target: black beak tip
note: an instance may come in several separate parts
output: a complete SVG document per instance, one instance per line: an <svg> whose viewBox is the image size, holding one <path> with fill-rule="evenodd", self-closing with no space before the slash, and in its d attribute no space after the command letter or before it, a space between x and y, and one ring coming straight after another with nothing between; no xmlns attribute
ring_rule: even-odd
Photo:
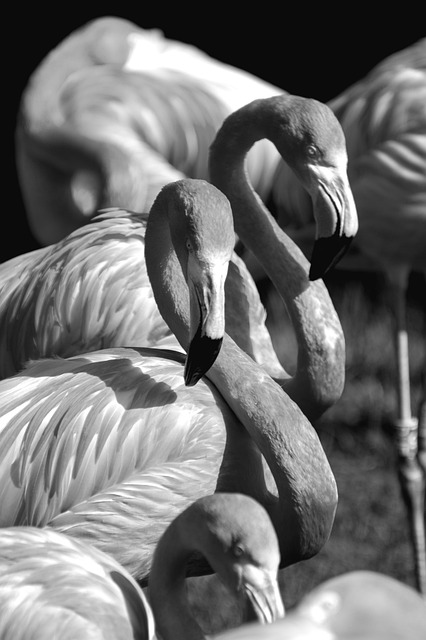
<svg viewBox="0 0 426 640"><path fill-rule="evenodd" d="M185 364L184 377L185 386L190 387L196 385L201 378L210 368L214 363L219 353L223 339L212 339L205 336L201 337L197 334L191 342L188 352Z"/></svg>
<svg viewBox="0 0 426 640"><path fill-rule="evenodd" d="M339 236L335 235L325 238L320 238L316 240L313 249L309 274L309 279L312 281L322 278L329 271L340 261L348 249L353 237Z"/></svg>
<svg viewBox="0 0 426 640"><path fill-rule="evenodd" d="M188 387L192 387L196 385L201 378L203 374L204 373L200 370L194 371L195 370L188 371L187 367L185 367L184 378L185 386Z"/></svg>

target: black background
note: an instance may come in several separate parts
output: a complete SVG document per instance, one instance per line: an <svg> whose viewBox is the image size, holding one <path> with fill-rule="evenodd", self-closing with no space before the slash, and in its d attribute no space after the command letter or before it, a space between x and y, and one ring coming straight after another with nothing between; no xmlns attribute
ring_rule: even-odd
<svg viewBox="0 0 426 640"><path fill-rule="evenodd" d="M14 148L14 129L20 97L30 75L46 55L72 31L90 20L103 15L115 15L128 19L145 28L161 28L166 37L195 45L221 61L244 69L290 92L327 101L364 76L374 65L387 56L410 45L425 34L421 17L412 12L409 4L404 4L405 15L393 15L372 17L353 7L343 10L318 10L314 13L304 4L290 6L280 3L259 3L249 10L245 4L230 16L231 2L224 6L198 3L195 7L179 5L170 10L160 1L154 9L132 1L130 9L122 2L99 11L81 10L61 4L51 5L53 9L41 8L25 9L10 26L11 32L3 57L7 79L3 93L6 110L4 117L6 136L4 186L4 216L0 252L0 262L38 246L28 229L16 175ZM9 26L4 23L4 36Z"/></svg>

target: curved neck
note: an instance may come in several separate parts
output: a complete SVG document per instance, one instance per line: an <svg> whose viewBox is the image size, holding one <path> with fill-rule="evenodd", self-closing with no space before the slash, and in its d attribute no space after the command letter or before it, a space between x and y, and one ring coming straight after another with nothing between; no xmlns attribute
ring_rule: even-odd
<svg viewBox="0 0 426 640"><path fill-rule="evenodd" d="M341 324L323 281L311 282L308 277L309 263L297 246L281 229L250 184L245 164L247 154L256 141L266 138L275 143L277 136L273 126L274 112L264 101L255 101L230 116L224 123L211 147L210 160L211 181L228 196L233 210L235 230L242 241L254 254L277 289L289 312L297 338L298 352L297 372L292 379L282 381L282 386L310 419L315 419L340 398L344 383L345 343Z"/></svg>
<svg viewBox="0 0 426 640"><path fill-rule="evenodd" d="M147 271L157 305L162 317L178 340L183 349L187 351L189 344L190 318L189 309L190 305L188 288L175 250L173 246L170 230L168 215L163 206L158 206L154 203L149 215L149 221L145 234L145 258Z"/></svg>
<svg viewBox="0 0 426 640"><path fill-rule="evenodd" d="M191 555L198 548L190 536L192 529L191 522L182 533L180 522L186 517L184 512L172 522L160 538L155 551L148 584L148 595L155 621L157 635L165 640L205 640L205 635L190 611L186 587L186 568Z"/></svg>
<svg viewBox="0 0 426 640"><path fill-rule="evenodd" d="M226 334L221 351L207 375L219 390L265 458L274 478L278 492L278 500L271 495L265 496L257 481L244 486L244 491L262 503L270 515L279 539L282 567L309 557L318 552L329 537L337 502L337 491L334 476L315 429L296 404L270 376L235 344ZM250 461L253 466L251 474L254 478L259 471L255 456ZM226 478L220 486L220 490L235 490L234 486L226 486Z"/></svg>

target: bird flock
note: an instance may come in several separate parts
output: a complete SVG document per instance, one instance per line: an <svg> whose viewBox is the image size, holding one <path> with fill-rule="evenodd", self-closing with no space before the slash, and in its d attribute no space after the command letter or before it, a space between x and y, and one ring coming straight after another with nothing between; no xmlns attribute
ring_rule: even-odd
<svg viewBox="0 0 426 640"><path fill-rule="evenodd" d="M217 61L193 46L166 39L160 30L147 30L124 19L106 15L69 34L34 71L22 95L16 129L16 164L28 222L41 247L0 264L0 636L3 640L102 638L114 640L232 638L369 637L426 637L426 559L424 517L426 428L423 403L416 418L411 412L404 303L410 270L426 270L426 39L382 62L366 78L329 103L290 94L248 73ZM418 591L380 573L354 571L322 583L287 612L278 582L279 570L315 556L330 538L338 501L338 487L314 424L341 396L345 382L345 337L323 277L353 256L366 255L388 274L397 302L398 439L401 481L412 521ZM272 282L289 313L298 346L297 367L291 374L274 350L255 276L259 267ZM205 629L193 606L201 578L216 574L242 613L242 627Z"/></svg>

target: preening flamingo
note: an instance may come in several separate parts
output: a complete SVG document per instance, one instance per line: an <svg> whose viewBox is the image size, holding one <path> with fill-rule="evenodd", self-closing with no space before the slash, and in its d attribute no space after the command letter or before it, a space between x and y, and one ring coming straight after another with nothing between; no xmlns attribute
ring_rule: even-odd
<svg viewBox="0 0 426 640"><path fill-rule="evenodd" d="M426 633L426 610L424 601L419 593L409 586L387 575L370 571L352 571L331 578L320 584L305 596L297 606L287 611L285 618L261 628L255 623L246 624L222 633L218 637L222 640L256 640L260 637L264 640L300 640L304 639L327 640L391 640L423 640Z"/></svg>
<svg viewBox="0 0 426 640"><path fill-rule="evenodd" d="M340 121L345 134L348 152L348 173L359 216L359 232L341 266L349 259L349 266L374 269L384 274L389 293L390 306L395 317L396 385L398 411L395 421L395 440L399 463L399 474L403 496L409 511L415 551L417 580L420 589L426 596L425 491L426 466L422 460L426 454L426 436L418 431L418 411L412 412L410 382L409 343L406 322L406 296L410 273L414 271L426 274L426 37L409 47L383 60L365 77L328 103ZM277 169L276 196L279 223L307 252L316 233L311 203L283 162ZM424 298L426 289L422 283Z"/></svg>
<svg viewBox="0 0 426 640"><path fill-rule="evenodd" d="M137 211L148 211L159 189L167 183L186 176L207 179L208 149L223 119L233 111L254 99L276 95L282 90L232 66L217 61L196 47L168 39L158 29L146 30L125 19L107 16L92 21L73 32L45 58L31 76L23 93L16 127L16 157L19 183L33 236L43 245L55 242L86 222L102 207L116 206ZM262 198L266 195L264 183L268 173L277 163L277 150L265 140L256 146L249 159L250 178Z"/></svg>
<svg viewBox="0 0 426 640"><path fill-rule="evenodd" d="M177 345L176 340L171 341L170 330L158 313L142 259L146 216L111 210L102 214L55 245L13 259L0 266L2 285L0 300L0 350L3 356L0 372L3 377L19 370L27 359L56 354L70 356L94 348L125 345ZM285 251L286 239L258 199L253 199L253 190L245 175L249 152L261 139L272 143L297 174L313 199L319 235L313 250L310 279L318 279L337 261L356 232L357 217L347 179L345 142L340 126L330 110L319 102L285 94L252 102L231 114L218 134L212 154L212 178L233 201L234 219L240 238L250 246L256 245L257 258L274 273L281 286L293 287L286 280L287 262L276 257L272 250ZM304 282L303 291L297 291L300 278L295 278L295 324L302 327L308 316L319 319L315 341L300 330L301 359L309 352L309 367L301 361L299 376L304 371L306 387L297 382L302 410L311 418L317 417L340 396L344 378L344 340L339 321L324 284ZM278 361L265 325L265 314L256 286L241 260L233 254L226 285L226 331L233 339L274 377L284 379L289 377ZM232 166L232 181L237 180L246 194L243 202L223 176ZM284 381L288 393L296 385Z"/></svg>
<svg viewBox="0 0 426 640"><path fill-rule="evenodd" d="M48 528L14 527L0 529L0 634L3 640L45 639L62 640L66 637L82 640L97 637L114 640L153 640L161 635L162 640L206 638L205 632L190 610L185 589L185 567L194 552L202 555L232 595L248 608L248 619L257 619L261 624L270 623L285 614L278 584L279 548L274 528L264 508L246 494L218 493L197 500L172 521L160 539L155 551L149 585L149 604L144 593L128 572L111 557L93 546Z"/></svg>
<svg viewBox="0 0 426 640"><path fill-rule="evenodd" d="M106 349L68 358L33 361L24 371L0 382L0 526L27 525L47 526L90 542L114 556L137 580L147 580L154 548L168 523L195 499L219 491L238 491L254 497L268 510L279 539L282 567L316 554L329 537L337 502L336 484L326 456L312 424L291 397L225 333L218 355L217 344L222 336L224 319L219 310L228 262L234 246L233 220L228 201L218 190L202 181L187 181L169 184L157 196L147 222L145 255L148 273L160 311L186 352L190 342L184 378L183 353L141 348ZM343 385L344 355L340 324L329 323L320 295L316 299L314 320L303 315L303 301L309 285L309 263L298 249L285 242L284 233L275 250L278 278L287 270L287 283L280 286L289 308L294 308L301 339L301 370L289 381L288 388L299 404L318 408L319 401L309 384L310 372L318 371L327 349L333 354L335 367L323 383L325 388ZM210 367L207 380L202 379L190 390L184 382L192 383ZM194 575L206 570L197 563L191 568ZM187 276L192 307L189 314L188 289L183 276ZM265 460L270 471L264 476ZM265 213L265 228L271 225ZM314 346L305 353L307 342ZM200 324L200 313L207 318Z"/></svg>

